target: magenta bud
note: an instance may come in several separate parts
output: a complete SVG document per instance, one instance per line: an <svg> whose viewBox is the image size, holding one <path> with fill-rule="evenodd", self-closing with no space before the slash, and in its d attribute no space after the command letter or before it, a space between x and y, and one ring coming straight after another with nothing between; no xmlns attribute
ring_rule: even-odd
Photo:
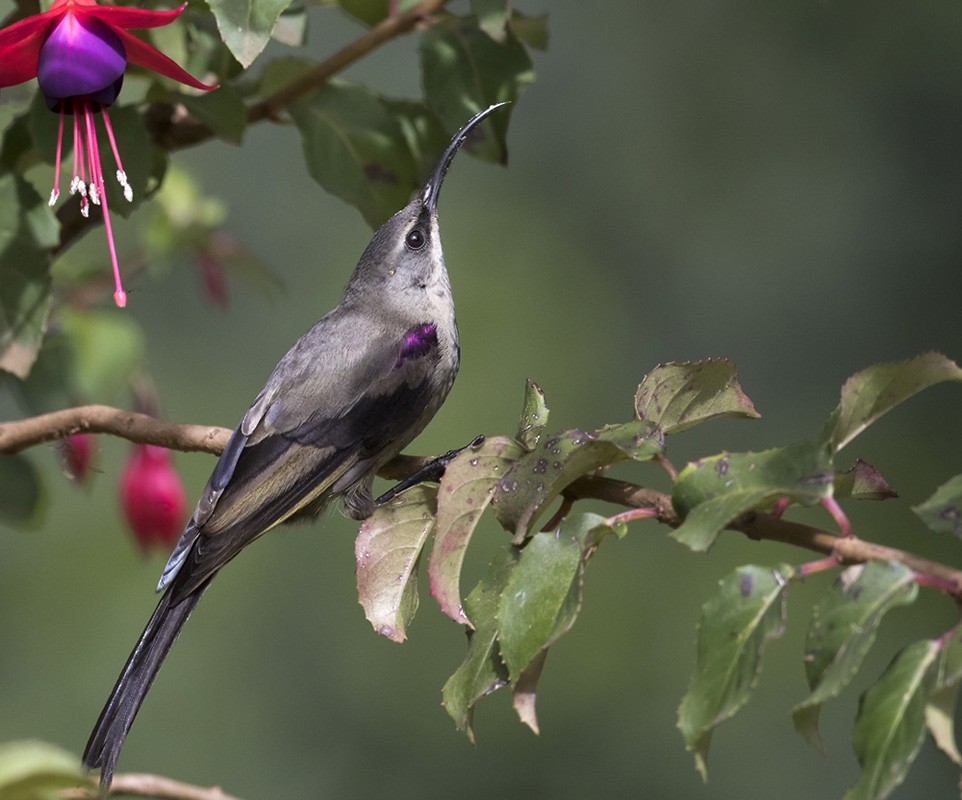
<svg viewBox="0 0 962 800"><path fill-rule="evenodd" d="M152 547L169 550L177 540L183 528L187 514L186 496L178 474L172 466L168 449L151 445L135 445L125 466L120 481L120 500L124 516L138 543L145 552Z"/></svg>
<svg viewBox="0 0 962 800"><path fill-rule="evenodd" d="M61 441L61 457L64 470L67 476L81 484L85 484L89 480L96 449L95 437L91 434L81 432L70 435Z"/></svg>

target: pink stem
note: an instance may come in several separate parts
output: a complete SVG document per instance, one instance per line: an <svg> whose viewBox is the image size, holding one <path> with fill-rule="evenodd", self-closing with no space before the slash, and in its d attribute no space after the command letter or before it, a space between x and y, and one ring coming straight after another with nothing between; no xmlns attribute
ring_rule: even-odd
<svg viewBox="0 0 962 800"><path fill-rule="evenodd" d="M87 133L88 146L90 151L88 159L91 168L92 178L96 185L103 210L104 223L115 284L114 302L118 307L123 308L126 304L126 295L122 286L108 206L95 128L94 127L93 114L88 105L84 102L84 114Z"/></svg>

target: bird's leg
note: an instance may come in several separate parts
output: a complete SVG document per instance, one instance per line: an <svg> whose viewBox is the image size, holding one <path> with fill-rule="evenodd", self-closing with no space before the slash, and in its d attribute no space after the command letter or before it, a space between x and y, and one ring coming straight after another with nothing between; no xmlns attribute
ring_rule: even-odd
<svg viewBox="0 0 962 800"><path fill-rule="evenodd" d="M374 502L374 506L380 506L390 501L396 496L410 487L423 482L439 482L448 464L461 453L469 449L473 449L482 445L485 440L484 434L478 436L465 446L451 450L429 462L405 479L378 497Z"/></svg>

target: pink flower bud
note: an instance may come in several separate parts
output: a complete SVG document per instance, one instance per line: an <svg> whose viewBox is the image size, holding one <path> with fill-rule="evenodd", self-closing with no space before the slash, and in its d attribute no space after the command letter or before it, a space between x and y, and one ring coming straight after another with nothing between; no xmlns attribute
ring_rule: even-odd
<svg viewBox="0 0 962 800"><path fill-rule="evenodd" d="M184 526L187 514L186 497L179 477L171 464L170 452L164 448L151 445L135 445L125 466L120 481L120 500L125 518L142 550L146 552L151 546L169 550L177 540Z"/></svg>
<svg viewBox="0 0 962 800"><path fill-rule="evenodd" d="M77 433L69 436L61 441L60 450L62 465L67 476L81 484L86 484L90 478L96 447L96 440L92 434L82 433Z"/></svg>

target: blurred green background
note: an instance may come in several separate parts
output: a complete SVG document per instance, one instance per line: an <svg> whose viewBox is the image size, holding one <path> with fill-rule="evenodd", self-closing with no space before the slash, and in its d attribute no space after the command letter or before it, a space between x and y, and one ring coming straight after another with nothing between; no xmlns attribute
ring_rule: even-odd
<svg viewBox="0 0 962 800"><path fill-rule="evenodd" d="M956 0L816 2L534 2L517 4L526 14L550 13L551 49L535 55L537 81L513 110L507 170L460 156L448 176L441 204L445 250L457 299L463 351L462 372L447 404L411 452L440 452L482 433L513 433L526 377L542 384L557 428L627 420L635 385L656 362L724 356L734 360L762 421L718 423L675 437L668 454L677 463L722 449L764 448L816 435L851 371L933 348L962 359L962 6ZM588 569L585 608L576 628L553 649L541 682L538 738L516 721L505 692L481 702L476 715L477 748L458 733L440 705L440 688L463 654L463 633L426 601L404 646L378 638L364 620L353 589L353 524L332 512L317 525L277 531L249 549L218 579L172 652L131 733L119 769L157 772L252 798L325 798L840 797L858 775L848 738L859 695L905 642L938 635L956 620L952 603L927 591L914 607L891 612L861 676L822 715L828 755L812 752L793 731L789 709L807 694L800 658L810 607L832 576L818 576L791 591L787 634L769 648L758 690L747 708L714 735L705 786L675 728L675 711L689 681L698 611L718 580L739 563L805 562L811 554L725 535L708 557L689 554L656 526L635 522L626 541L606 543ZM148 332L148 364L171 419L233 426L289 345L333 304L370 234L357 212L326 195L307 176L294 128L261 124L248 132L243 149L215 143L174 157L230 205L229 230L284 278L285 292L274 300L235 280L228 313L207 307L193 262L129 285L129 310ZM51 488L45 524L35 532L0 530L0 741L38 736L79 753L111 685L155 601L152 590L164 558L139 556L119 521L115 486L128 445L102 439L101 474L86 492L61 479L53 445L34 451ZM958 564L960 542L927 533L908 509L962 468L962 388L941 385L897 409L848 448L880 469L903 497L899 502L847 505L859 534ZM419 95L416 36L394 41L344 75L394 95ZM958 772L927 742L899 797L957 796ZM310 54L321 57L361 31L335 10L312 11ZM208 455L176 457L190 495L196 498L214 462ZM504 534L488 524L468 562L475 577ZM632 477L665 487L658 470L641 467ZM130 248L135 230L118 222L118 239ZM103 249L96 233L80 246ZM4 397L4 418L19 413Z"/></svg>

